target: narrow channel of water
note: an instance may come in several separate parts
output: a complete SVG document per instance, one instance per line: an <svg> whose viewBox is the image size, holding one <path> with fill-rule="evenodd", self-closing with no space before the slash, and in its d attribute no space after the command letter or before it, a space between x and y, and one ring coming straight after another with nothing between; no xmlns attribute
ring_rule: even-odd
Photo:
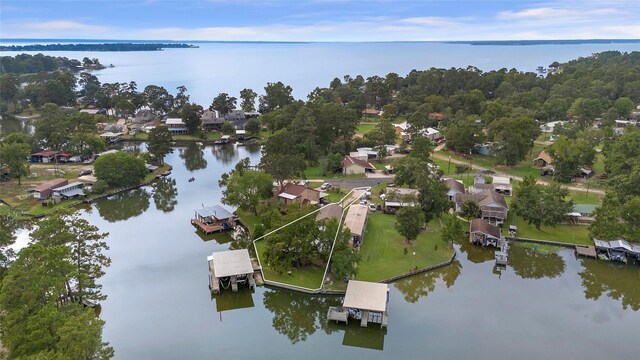
<svg viewBox="0 0 640 360"><path fill-rule="evenodd" d="M303 358L308 359L345 358L398 359L437 358L578 358L589 359L612 358L635 358L640 320L640 266L616 264L595 260L576 259L571 250L520 244L511 245L510 267L500 272L494 267L493 252L466 244L458 245L458 260L448 267L400 281L390 286L389 327L385 332L375 327L361 329L359 324L339 325L326 323L326 309L341 302L341 297L310 296L260 286L255 292L226 293L213 299L209 291L206 257L212 252L242 246L227 233L207 238L197 234L189 222L195 208L219 203L221 192L217 184L221 174L230 170L240 158L249 157L253 165L259 161L259 148L237 146L215 147L191 143L177 148L165 159L174 169L171 175L150 186L97 202L82 212L89 221L110 234L108 240L112 264L102 280L108 299L102 303L102 317L106 322L103 338L114 347L117 359L190 359Z"/></svg>

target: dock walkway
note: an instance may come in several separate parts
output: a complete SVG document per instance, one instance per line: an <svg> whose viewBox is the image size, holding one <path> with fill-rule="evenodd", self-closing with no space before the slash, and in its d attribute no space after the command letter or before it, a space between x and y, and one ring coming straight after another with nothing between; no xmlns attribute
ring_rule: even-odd
<svg viewBox="0 0 640 360"><path fill-rule="evenodd" d="M201 231L206 234L213 234L211 233L219 232L225 230L222 226L218 225L214 225L206 224L196 219L191 219L191 223Z"/></svg>
<svg viewBox="0 0 640 360"><path fill-rule="evenodd" d="M576 245L576 247L575 247L577 255L582 256L593 258L597 258L597 254L596 251L595 246L583 245Z"/></svg>

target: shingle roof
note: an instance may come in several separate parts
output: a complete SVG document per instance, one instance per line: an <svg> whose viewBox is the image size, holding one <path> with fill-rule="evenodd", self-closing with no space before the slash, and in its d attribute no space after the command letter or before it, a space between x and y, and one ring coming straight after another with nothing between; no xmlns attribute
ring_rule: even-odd
<svg viewBox="0 0 640 360"><path fill-rule="evenodd" d="M342 167L345 168L353 164L356 164L365 168L366 169L375 169L375 167L370 163L368 161L356 159L351 157L352 156L345 156L342 161Z"/></svg>
<svg viewBox="0 0 640 360"><path fill-rule="evenodd" d="M454 179L449 178L451 179L446 179L443 181L446 186L451 190L455 190L459 192L460 193L464 193L465 189L464 184Z"/></svg>
<svg viewBox="0 0 640 360"><path fill-rule="evenodd" d="M321 220L334 218L339 219L342 217L343 209L342 207L336 204L329 204L329 205L322 207L319 211L317 216L316 217L316 221L321 221Z"/></svg>
<svg viewBox="0 0 640 360"><path fill-rule="evenodd" d="M539 153L538 157L533 160L533 161L542 160L549 164L553 163L553 160L551 156L543 150Z"/></svg>
<svg viewBox="0 0 640 360"><path fill-rule="evenodd" d="M499 239L501 236L500 229L497 227L490 224L482 219L472 219L470 226L470 233L479 232L486 234Z"/></svg>

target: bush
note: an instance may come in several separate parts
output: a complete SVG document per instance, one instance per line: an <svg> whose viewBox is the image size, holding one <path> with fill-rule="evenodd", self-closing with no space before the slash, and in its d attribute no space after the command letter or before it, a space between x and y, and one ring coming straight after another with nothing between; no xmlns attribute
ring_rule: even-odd
<svg viewBox="0 0 640 360"><path fill-rule="evenodd" d="M97 181L96 181L92 188L92 193L97 194L103 194L108 188L108 184L103 180L99 180Z"/></svg>

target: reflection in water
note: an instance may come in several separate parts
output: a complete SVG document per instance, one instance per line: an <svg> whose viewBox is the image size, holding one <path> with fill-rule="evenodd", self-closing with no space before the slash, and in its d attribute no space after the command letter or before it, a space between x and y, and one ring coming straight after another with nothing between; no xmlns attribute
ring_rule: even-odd
<svg viewBox="0 0 640 360"><path fill-rule="evenodd" d="M329 327L338 331L344 331L344 335L342 345L378 350L384 350L384 339L387 332L386 328L383 329L371 323L368 327L361 327L359 321L352 321L347 324L342 323L340 324L336 324L332 322L329 323Z"/></svg>
<svg viewBox="0 0 640 360"><path fill-rule="evenodd" d="M149 195L145 189L140 188L134 190L108 197L108 198L98 200L94 204L102 218L109 222L123 221L142 214L148 209L150 204Z"/></svg>
<svg viewBox="0 0 640 360"><path fill-rule="evenodd" d="M477 245L472 244L465 239L465 240L461 242L460 251L467 254L467 259L474 263L483 263L490 260L495 261L495 248L491 247L485 247Z"/></svg>
<svg viewBox="0 0 640 360"><path fill-rule="evenodd" d="M293 343L304 341L318 329L322 329L325 333L330 334L338 330L336 327L329 327L327 320L327 309L331 306L337 306L342 302L340 297L315 296L300 294L278 289L266 291L264 294L263 302L266 309L273 313L272 325L275 330L284 335Z"/></svg>
<svg viewBox="0 0 640 360"><path fill-rule="evenodd" d="M177 203L177 198L178 192L176 187L176 183L175 179L166 177L161 177L153 183L153 197L156 208L161 211L167 213L173 211Z"/></svg>
<svg viewBox="0 0 640 360"><path fill-rule="evenodd" d="M563 258L555 252L559 250L557 247L543 245L531 244L518 244L515 246L511 246L509 250L509 264L513 269L515 274L525 279L540 279L545 277L552 278L560 276L565 271L565 262Z"/></svg>
<svg viewBox="0 0 640 360"><path fill-rule="evenodd" d="M425 296L434 291L437 280L442 280L448 289L453 286L456 280L461 273L462 265L459 261L455 260L449 265L431 271L406 278L395 283L395 287L404 295L404 299L410 303L414 303L422 297Z"/></svg>
<svg viewBox="0 0 640 360"><path fill-rule="evenodd" d="M627 309L629 307L635 311L640 311L640 272L637 268L637 264L632 263L628 264L620 264L606 261L590 259L582 259L583 270L579 274L582 279L582 285L584 289L584 294L587 299L597 300L604 294L610 298L621 301L623 309Z"/></svg>
<svg viewBox="0 0 640 360"><path fill-rule="evenodd" d="M185 166L188 171L193 171L206 168L207 162L204 156L204 146L199 143L191 142L184 148L180 148L179 152L181 157L185 162Z"/></svg>
<svg viewBox="0 0 640 360"><path fill-rule="evenodd" d="M249 289L245 287L239 287L238 291L233 293L230 289L226 291L222 291L218 294L212 295L212 297L215 301L216 307L216 311L219 312L227 311L245 308L251 308L255 306L253 299L253 292Z"/></svg>
<svg viewBox="0 0 640 360"><path fill-rule="evenodd" d="M237 152L235 146L232 144L228 144L224 145L216 145L211 147L213 156L218 160L222 162L223 165L228 165L235 161Z"/></svg>
<svg viewBox="0 0 640 360"><path fill-rule="evenodd" d="M245 143L244 145L245 147L249 153L254 154L259 153L261 149L261 146L259 141L250 141Z"/></svg>

